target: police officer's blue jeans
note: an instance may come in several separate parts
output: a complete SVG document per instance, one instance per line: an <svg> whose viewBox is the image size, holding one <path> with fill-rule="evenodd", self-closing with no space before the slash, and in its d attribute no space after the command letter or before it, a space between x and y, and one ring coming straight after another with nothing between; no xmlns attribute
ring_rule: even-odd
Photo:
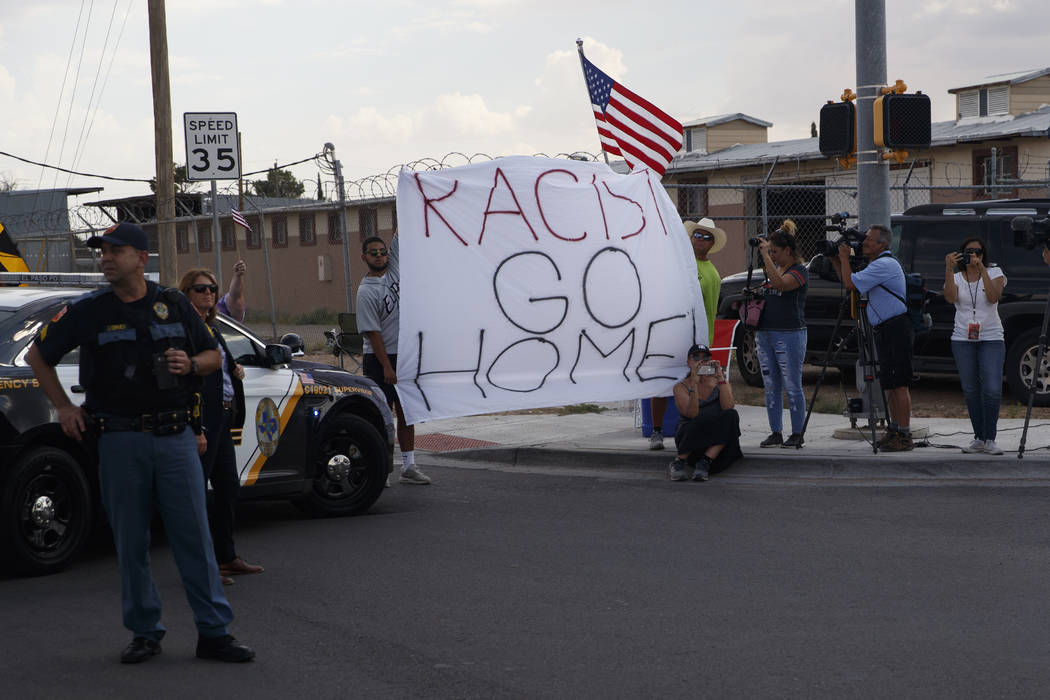
<svg viewBox="0 0 1050 700"><path fill-rule="evenodd" d="M767 415L771 431L779 433L782 429L783 393L787 392L792 433L801 433L805 421L806 403L802 387L802 367L807 341L807 329L786 331L770 330L759 330L756 334L756 343L765 391Z"/></svg>
<svg viewBox="0 0 1050 700"><path fill-rule="evenodd" d="M222 588L207 522L205 487L194 434L188 427L178 435L158 437L150 433L128 431L104 433L99 440L100 474L102 500L113 531L122 581L123 623L134 635L160 641L166 629L160 624L161 602L150 570L150 529L155 501L162 518L169 543L200 635L212 638L226 634L233 615Z"/></svg>
<svg viewBox="0 0 1050 700"><path fill-rule="evenodd" d="M995 440L1001 400L1005 354L1005 342L1001 340L991 341L970 341L952 340L951 344L975 438L979 440Z"/></svg>

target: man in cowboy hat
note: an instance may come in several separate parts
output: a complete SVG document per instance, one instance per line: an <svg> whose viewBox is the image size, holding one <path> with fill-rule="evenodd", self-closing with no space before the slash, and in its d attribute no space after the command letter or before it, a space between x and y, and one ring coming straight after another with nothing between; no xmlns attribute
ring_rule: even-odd
<svg viewBox="0 0 1050 700"><path fill-rule="evenodd" d="M722 229L717 227L711 218L705 217L697 221L687 221L683 224L685 232L689 235L697 265L697 272L703 297L708 324L708 344L713 341L715 316L717 312L721 281L720 274L708 257L718 252L726 245L727 235ZM667 407L667 397L655 397L650 400L652 416L653 431L650 436L650 450L663 450L662 419Z"/></svg>

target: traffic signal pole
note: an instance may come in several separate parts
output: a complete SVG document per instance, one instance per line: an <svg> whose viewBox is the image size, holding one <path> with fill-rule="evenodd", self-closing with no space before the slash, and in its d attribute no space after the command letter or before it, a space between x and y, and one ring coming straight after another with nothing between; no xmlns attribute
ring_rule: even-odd
<svg viewBox="0 0 1050 700"><path fill-rule="evenodd" d="M890 225L890 196L889 165L882 158L874 142L874 125L873 106L886 82L886 33L885 0L855 0L855 14L857 141L858 227L862 232L874 224Z"/></svg>

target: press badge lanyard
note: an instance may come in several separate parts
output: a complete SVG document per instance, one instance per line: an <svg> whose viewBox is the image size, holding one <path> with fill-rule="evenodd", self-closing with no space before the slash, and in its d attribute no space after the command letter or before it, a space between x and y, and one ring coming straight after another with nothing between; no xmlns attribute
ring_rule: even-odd
<svg viewBox="0 0 1050 700"><path fill-rule="evenodd" d="M976 315L977 288L981 281L980 276L972 285L966 278L965 272L962 278L966 281L972 304L972 320L968 327L968 340L979 340L980 332L980 324L977 320Z"/></svg>

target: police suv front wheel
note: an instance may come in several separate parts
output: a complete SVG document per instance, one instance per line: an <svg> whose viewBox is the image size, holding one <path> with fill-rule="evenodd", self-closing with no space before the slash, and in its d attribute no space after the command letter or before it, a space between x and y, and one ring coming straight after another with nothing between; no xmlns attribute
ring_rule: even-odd
<svg viewBox="0 0 1050 700"><path fill-rule="evenodd" d="M326 421L321 432L310 493L299 504L306 511L316 515L352 515L366 512L384 491L388 464L386 443L374 426L362 418L352 415L334 416Z"/></svg>
<svg viewBox="0 0 1050 700"><path fill-rule="evenodd" d="M90 488L76 460L64 450L48 447L31 449L18 459L8 475L0 501L0 557L5 565L19 573L38 575L54 573L66 567L73 559L88 535L92 520L92 502Z"/></svg>

